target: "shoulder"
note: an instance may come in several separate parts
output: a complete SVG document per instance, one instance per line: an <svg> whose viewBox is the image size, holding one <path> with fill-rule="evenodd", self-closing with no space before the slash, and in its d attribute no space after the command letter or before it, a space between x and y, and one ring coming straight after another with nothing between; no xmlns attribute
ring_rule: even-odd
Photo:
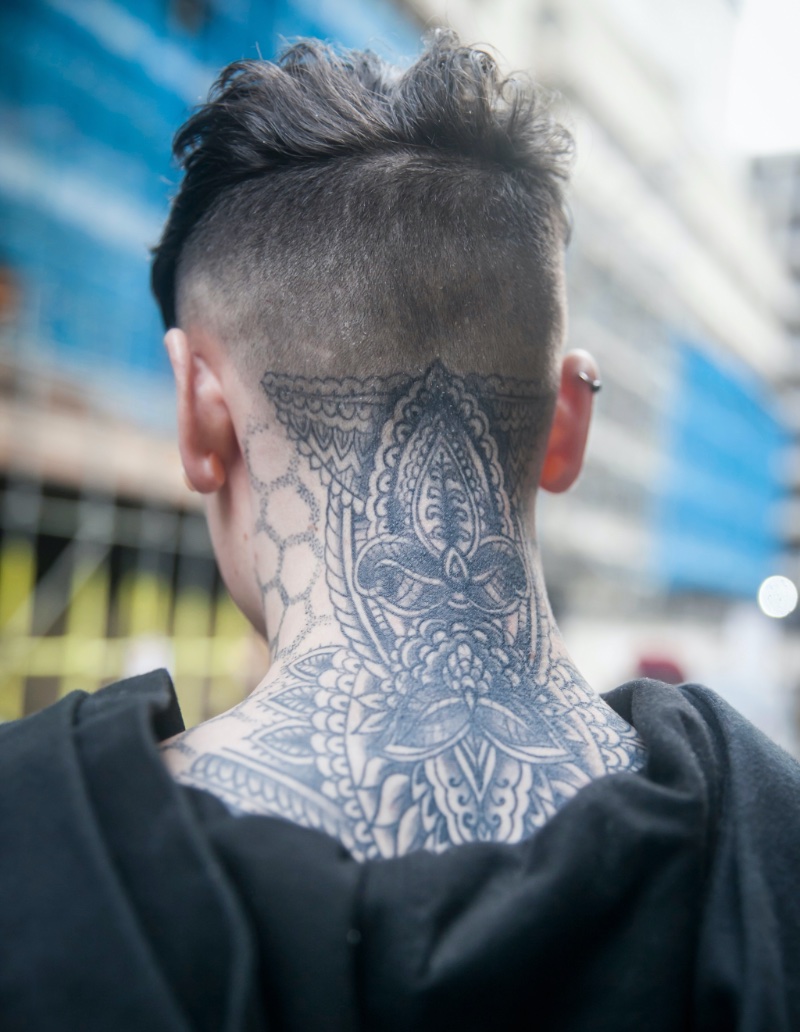
<svg viewBox="0 0 800 1032"><path fill-rule="evenodd" d="M0 851L0 898L8 888L13 871L42 860L48 872L54 870L48 850L66 844L65 836L77 839L86 821L92 819L97 785L112 778L118 790L133 786L143 771L153 771L157 740L184 727L171 681L165 671L157 672L119 682L96 693L73 692L45 710L22 719L0 725L0 842L9 843L26 842L26 848L37 855L26 856L23 849L7 848Z"/></svg>
<svg viewBox="0 0 800 1032"><path fill-rule="evenodd" d="M605 700L641 733L648 744L655 739L660 745L676 747L690 746L704 762L721 764L726 769L739 766L742 762L755 763L779 778L795 779L800 777L800 764L741 714L717 692L701 684L689 683L676 686L648 679L640 679L623 685L604 696Z"/></svg>
<svg viewBox="0 0 800 1032"><path fill-rule="evenodd" d="M2 1028L129 1030L147 1027L168 1030L201 1026L197 1011L205 1011L206 1027L222 1027L230 993L224 957L245 968L250 961L242 944L238 912L212 853L197 832L184 793L174 784L158 758L157 739L183 726L168 676L163 671L117 684L92 696L77 691L41 713L0 727L0 1021Z"/></svg>

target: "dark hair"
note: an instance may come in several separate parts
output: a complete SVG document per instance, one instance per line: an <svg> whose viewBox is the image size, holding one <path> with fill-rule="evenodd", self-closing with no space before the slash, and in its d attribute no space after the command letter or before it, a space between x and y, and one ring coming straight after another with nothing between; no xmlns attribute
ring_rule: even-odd
<svg viewBox="0 0 800 1032"><path fill-rule="evenodd" d="M495 60L482 50L462 47L452 32L437 32L412 67L400 72L369 52L339 52L317 41L296 42L275 63L259 60L234 63L223 71L208 100L177 133L173 151L186 172L153 259L152 286L167 327L195 316L210 319L229 342L256 351L270 342L272 367L331 361L343 366L366 360L376 366L452 357L454 347L477 369L503 364L496 350L549 342L560 319L560 256L565 234L563 188L571 155L571 137L552 120L541 92L523 79L501 78ZM333 349L320 359L320 344Z"/></svg>

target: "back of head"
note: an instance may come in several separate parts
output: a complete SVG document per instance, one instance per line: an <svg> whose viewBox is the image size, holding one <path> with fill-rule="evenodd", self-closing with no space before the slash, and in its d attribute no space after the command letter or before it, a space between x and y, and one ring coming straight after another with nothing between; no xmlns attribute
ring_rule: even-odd
<svg viewBox="0 0 800 1032"><path fill-rule="evenodd" d="M184 782L212 791L240 811L281 816L336 835L357 858L370 859L476 841L515 841L532 833L593 777L640 766L641 751L633 731L589 690L569 660L547 604L535 543L534 504L537 486L565 491L580 472L597 372L590 355L578 351L556 362L562 332L562 183L568 143L542 112L531 87L500 79L492 59L441 34L410 69L398 74L369 54L336 54L318 43L296 45L276 64L249 62L227 69L214 96L178 134L177 149L187 171L154 263L153 282L168 324L181 323L166 339L176 377L180 447L188 482L203 493L215 553L230 594L270 643L271 664L258 693L172 750L171 770Z"/></svg>
<svg viewBox="0 0 800 1032"><path fill-rule="evenodd" d="M572 146L568 135L553 123L537 90L525 81L501 78L494 60L483 51L461 47L452 33L437 33L412 67L400 72L369 53L339 52L311 40L291 46L277 62L243 61L224 70L208 102L178 132L174 151L186 171L153 264L153 287L167 325L201 326L215 335L247 375L260 376L267 369L299 375L368 375L424 369L436 358L455 371L519 376L554 387L554 358L561 338L563 313L561 258L565 233L562 190Z"/></svg>

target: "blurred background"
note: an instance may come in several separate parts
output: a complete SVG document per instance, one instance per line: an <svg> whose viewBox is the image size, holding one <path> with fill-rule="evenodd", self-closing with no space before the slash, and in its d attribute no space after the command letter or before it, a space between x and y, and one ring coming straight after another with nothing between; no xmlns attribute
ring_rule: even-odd
<svg viewBox="0 0 800 1032"><path fill-rule="evenodd" d="M155 243L178 177L170 161L171 134L204 95L220 66L240 57L273 56L284 39L309 34L375 50L400 62L414 57L425 29L449 23L468 41L490 44L506 68L523 69L556 89L579 151L571 197L575 228L569 252L570 344L596 353L604 378L586 471L569 497L543 499L540 538L557 616L577 663L600 691L636 675L706 682L784 746L800 756L800 620L795 609L800 572L800 185L800 80L795 68L800 8L774 0L433 0L2 0L0 24L0 720L33 712L74 688L88 689L163 664L172 672L188 725L241 699L262 674L267 654L229 601L216 570L197 497L185 491L173 435L172 389L157 312L148 290L148 248Z"/></svg>

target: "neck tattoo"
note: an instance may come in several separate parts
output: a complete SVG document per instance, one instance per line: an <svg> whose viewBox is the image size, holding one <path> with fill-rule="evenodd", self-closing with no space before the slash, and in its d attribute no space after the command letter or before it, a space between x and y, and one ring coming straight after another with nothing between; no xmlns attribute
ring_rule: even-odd
<svg viewBox="0 0 800 1032"><path fill-rule="evenodd" d="M542 427L546 401L526 380L456 375L437 362L422 375L367 379L310 379L267 373L261 384L297 454L281 483L253 480L263 501L257 530L273 542L278 553L275 576L261 588L280 597L284 614L298 605L305 616L300 632L284 643L280 627L271 647L281 672L271 690L244 702L248 717L236 748L192 749L190 731L179 747L185 762L174 765L180 780L210 789L237 810L278 814L337 836L359 858L395 856L420 848L438 851L455 844L476 841L517 841L532 834L583 786L603 774L640 769L645 755L636 733L587 686L561 649L525 535L519 506L528 460ZM324 545L309 531L281 537L270 520L271 500L279 488L305 490L312 523L322 514L297 474L299 462L311 467L327 492ZM305 638L324 620L313 613L311 590L324 575L341 644L304 649ZM306 582L290 592L284 567L294 546L307 549Z"/></svg>

